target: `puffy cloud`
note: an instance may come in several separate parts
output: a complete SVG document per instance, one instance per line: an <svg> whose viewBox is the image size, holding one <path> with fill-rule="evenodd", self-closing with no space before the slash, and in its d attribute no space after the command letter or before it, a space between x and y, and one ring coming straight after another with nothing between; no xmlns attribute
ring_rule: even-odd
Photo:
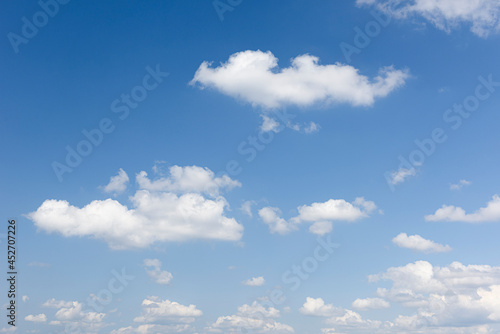
<svg viewBox="0 0 500 334"><path fill-rule="evenodd" d="M310 122L308 126L304 128L304 132L308 134L314 133L319 131L320 127L319 125L313 122Z"/></svg>
<svg viewBox="0 0 500 334"><path fill-rule="evenodd" d="M500 222L500 198L498 195L494 195L491 201L487 203L486 207L481 208L475 212L467 214L461 207L451 206L444 205L433 214L425 216L426 221L437 221L460 222L474 223L489 222Z"/></svg>
<svg viewBox="0 0 500 334"><path fill-rule="evenodd" d="M391 289L378 289L379 296L385 298L409 308L414 308L418 312L411 316L400 316L393 323L398 329L415 330L423 327L439 328L443 330L435 333L480 333L484 331L475 332L466 328L473 325L482 330L487 330L487 323L493 321L500 322L500 267L493 267L486 265L470 265L466 266L458 262L442 267L433 266L425 261L418 261L402 267L389 268L385 273L369 276L370 281L374 282L381 279L393 281ZM445 327L456 327L459 323L464 327L453 331L448 331Z"/></svg>
<svg viewBox="0 0 500 334"><path fill-rule="evenodd" d="M306 297L306 301L303 305L299 310L302 314L307 315L325 317L333 316L334 314L338 313L340 309L335 307L331 304L326 304L322 298L316 298Z"/></svg>
<svg viewBox="0 0 500 334"><path fill-rule="evenodd" d="M135 322L141 322L150 323L163 320L174 321L184 323L189 323L194 321L196 317L200 317L203 313L194 305L187 306L168 300L162 300L154 295L153 297L149 297L143 300L142 305L143 311L142 315L134 319Z"/></svg>
<svg viewBox="0 0 500 334"><path fill-rule="evenodd" d="M394 243L400 247L406 248L418 251L429 253L446 252L451 251L451 247L448 245L445 246L434 242L430 240L425 239L419 235L413 235L409 236L405 233L400 233L399 235L392 239L393 243Z"/></svg>
<svg viewBox="0 0 500 334"><path fill-rule="evenodd" d="M280 209L273 207L264 207L258 211L260 217L263 221L265 223L269 226L271 233L277 233L282 235L290 232L297 229L296 225L288 222L284 219L280 217L281 213Z"/></svg>
<svg viewBox="0 0 500 334"><path fill-rule="evenodd" d="M359 74L357 69L351 66L338 63L327 65L319 65L319 58L309 55L301 55L291 60L291 67L278 69L278 59L270 52L255 51L247 50L231 55L228 61L215 68L211 67L209 62L202 62L190 84L198 84L203 88L207 87L215 89L226 95L246 101L255 106L260 106L266 108L278 108L289 105L308 106L318 103L346 103L356 106L369 106L373 104L376 98L384 97L399 87L403 85L408 77L407 71L386 67L380 69L378 76L372 79Z"/></svg>
<svg viewBox="0 0 500 334"><path fill-rule="evenodd" d="M278 122L274 119L266 115L262 115L263 122L260 128L261 131L263 132L267 132L272 131L276 133L280 132L281 128L281 126L279 122Z"/></svg>
<svg viewBox="0 0 500 334"><path fill-rule="evenodd" d="M378 298L371 298L361 299L357 298L352 304L352 307L358 309L362 310L373 309L382 309L389 308L390 304L386 301L384 299Z"/></svg>
<svg viewBox="0 0 500 334"><path fill-rule="evenodd" d="M56 320L50 322L49 324L58 326L63 325L74 330L89 333L96 333L106 325L103 320L107 314L85 310L84 305L76 301L59 301L52 298L43 304L44 307L59 308L55 315Z"/></svg>
<svg viewBox="0 0 500 334"><path fill-rule="evenodd" d="M304 222L311 223L309 230L313 234L323 235L332 231L332 221L355 221L367 217L377 208L374 202L368 201L361 197L357 197L354 202L350 203L342 199L331 199L322 203L314 203L310 205L304 205L297 208L299 214L288 221L280 217L281 212L278 208L270 207L262 208L259 212L260 217L265 223L269 225L271 233L285 234L289 232L297 229L297 225Z"/></svg>
<svg viewBox="0 0 500 334"><path fill-rule="evenodd" d="M145 259L144 262L144 266L146 267L146 271L149 277L151 277L156 283L165 285L169 284L173 277L171 273L167 271L161 270L161 261L157 259Z"/></svg>
<svg viewBox="0 0 500 334"><path fill-rule="evenodd" d="M467 186L471 184L471 182L463 179L456 184L451 184L450 186L450 190L459 190L463 188L465 186Z"/></svg>
<svg viewBox="0 0 500 334"><path fill-rule="evenodd" d="M155 191L172 192L177 194L184 193L194 193L207 194L213 196L217 196L224 190L230 190L235 187L240 187L241 183L232 179L228 176L224 175L217 177L210 169L197 166L188 166L184 167L175 165L169 168L169 177L163 177L153 181L148 178L146 172L142 171L136 176L136 180L139 185L140 189L144 189L150 191Z"/></svg>
<svg viewBox="0 0 500 334"><path fill-rule="evenodd" d="M265 280L264 277L260 276L261 277L254 277L250 279L243 281L242 284L244 285L256 287L257 286L262 286L265 284Z"/></svg>
<svg viewBox="0 0 500 334"><path fill-rule="evenodd" d="M131 209L113 199L96 200L81 208L70 205L66 200L47 200L34 212L27 215L38 228L49 233L59 233L66 237L77 236L87 236L103 240L113 249L143 248L157 242L180 241L199 239L237 241L242 238L243 228L235 219L224 216L228 204L224 197L220 196L209 200L200 193L188 192L196 189L202 193L207 185L216 187L211 189L217 193L221 188L233 187L236 183L228 177L214 178L211 171L201 168L171 168L172 178L149 182L144 173L139 174L138 181L142 188L149 188L137 191L130 199L132 205ZM186 192L179 194L169 191Z"/></svg>
<svg viewBox="0 0 500 334"><path fill-rule="evenodd" d="M47 319L46 315L42 313L43 314L33 315L29 315L24 318L24 320L31 322L46 322L47 320Z"/></svg>
<svg viewBox="0 0 500 334"><path fill-rule="evenodd" d="M416 16L420 16L429 21L439 29L449 32L462 24L466 24L471 26L470 30L475 34L481 37L486 37L491 33L497 33L500 29L500 3L496 0L476 0L472 1L468 0L357 0L357 5L372 5L381 10L398 19L407 19Z"/></svg>
<svg viewBox="0 0 500 334"><path fill-rule="evenodd" d="M295 331L291 326L277 322L273 319L280 316L280 311L272 307L266 308L257 302L253 302L251 306L246 304L238 308L238 312L236 315L224 316L220 317L210 326L206 328L206 332L228 333L233 334L240 333L244 330L254 333L292 333Z"/></svg>
<svg viewBox="0 0 500 334"><path fill-rule="evenodd" d="M118 173L119 174L110 178L110 182L105 186L103 188L104 191L108 193L112 193L116 195L122 193L126 190L128 182L129 182L129 178L127 174L124 170L120 168Z"/></svg>
<svg viewBox="0 0 500 334"><path fill-rule="evenodd" d="M26 295L23 295L22 297L22 301L25 302L29 301L30 298Z"/></svg>

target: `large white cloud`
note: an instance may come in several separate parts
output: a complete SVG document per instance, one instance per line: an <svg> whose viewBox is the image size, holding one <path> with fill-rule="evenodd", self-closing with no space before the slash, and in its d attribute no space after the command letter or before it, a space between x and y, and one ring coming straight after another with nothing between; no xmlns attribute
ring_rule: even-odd
<svg viewBox="0 0 500 334"><path fill-rule="evenodd" d="M186 306L179 303L168 300L162 300L158 297L155 296L149 297L143 300L142 305L143 311L142 315L135 318L134 321L137 322L151 323L164 320L175 322L188 323L193 322L196 317L200 317L203 313L201 310L197 309L196 305L193 304Z"/></svg>
<svg viewBox="0 0 500 334"><path fill-rule="evenodd" d="M238 313L234 315L220 317L210 326L206 328L207 332L227 333L231 334L242 333L294 333L294 329L290 326L278 322L274 319L280 317L280 311L272 307L266 308L257 302L254 302L250 305L244 304L238 308Z"/></svg>
<svg viewBox="0 0 500 334"><path fill-rule="evenodd" d="M384 97L394 90L403 85L408 77L407 70L397 70L391 67L381 68L378 76L372 79L360 74L358 70L351 66L338 63L320 66L318 58L308 54L298 56L291 60L291 67L278 69L278 60L270 51L264 52L247 50L231 55L228 61L217 67L211 67L209 62L202 62L190 84L198 84L202 87L214 88L222 93L265 108L279 108L287 105L308 106L317 103L346 103L356 106L368 106L373 104L376 98Z"/></svg>
<svg viewBox="0 0 500 334"><path fill-rule="evenodd" d="M87 236L106 241L111 248L118 249L147 247L156 242L175 241L183 241L197 239L236 241L242 239L243 227L235 219L226 217L224 212L228 205L224 197L220 196L210 199L205 197L203 193L187 192L197 190L202 192L206 181L197 182L188 177L191 182L183 182L183 175L176 179L177 183L166 182L160 186L155 183L146 183L144 174L140 173L138 177L143 187L150 187L150 190L142 189L129 198L132 204L130 208L112 199L96 200L81 208L71 205L66 200L47 200L34 212L27 215L39 229L51 233L59 233L67 237L76 236ZM215 182L217 192L223 188L235 183L232 179L224 178L214 179L208 171L203 169L202 175L210 174L208 179ZM177 193L162 190L172 186Z"/></svg>
<svg viewBox="0 0 500 334"><path fill-rule="evenodd" d="M45 314L41 313L42 314L34 315L28 315L23 319L30 322L46 322L47 320L47 318Z"/></svg>
<svg viewBox="0 0 500 334"><path fill-rule="evenodd" d="M259 210L259 215L264 222L269 225L271 233L285 234L297 229L298 224L305 222L311 224L309 230L313 234L323 235L332 231L332 221L347 221L352 222L369 216L377 207L374 202L365 200L363 197L358 197L352 203L348 202L343 199L331 199L325 202L317 202L310 205L304 205L297 208L299 214L288 221L280 217L281 212L278 208L270 207L265 207Z"/></svg>
<svg viewBox="0 0 500 334"><path fill-rule="evenodd" d="M400 247L406 248L414 250L428 253L439 252L446 252L451 251L451 247L448 245L442 245L432 241L424 238L419 235L411 235L409 236L405 233L400 233L399 235L392 239L393 243L394 243Z"/></svg>
<svg viewBox="0 0 500 334"><path fill-rule="evenodd" d="M433 214L425 216L426 221L437 221L460 222L476 223L487 222L500 222L500 198L498 195L494 195L491 201L487 203L486 207L480 208L476 212L467 214L461 207L451 206L444 205Z"/></svg>
<svg viewBox="0 0 500 334"><path fill-rule="evenodd" d="M448 32L462 24L466 24L471 26L470 30L475 34L482 37L486 37L491 33L497 33L500 29L500 2L497 0L357 0L357 5L372 5L381 10L398 19L408 19L416 16L420 16L424 18L440 29Z"/></svg>

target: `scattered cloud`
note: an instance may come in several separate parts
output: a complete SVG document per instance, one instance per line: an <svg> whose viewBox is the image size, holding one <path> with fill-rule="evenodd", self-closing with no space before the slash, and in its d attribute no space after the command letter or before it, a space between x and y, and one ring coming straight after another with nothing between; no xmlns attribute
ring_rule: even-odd
<svg viewBox="0 0 500 334"><path fill-rule="evenodd" d="M256 202L254 201L246 201L241 205L240 209L243 213L250 217L253 217L252 208L252 206L256 204Z"/></svg>
<svg viewBox="0 0 500 334"><path fill-rule="evenodd" d="M306 315L326 317L332 316L337 313L339 313L339 309L330 304L326 304L322 298L318 298L306 297L306 301L303 305L299 310L302 314Z"/></svg>
<svg viewBox="0 0 500 334"><path fill-rule="evenodd" d="M462 179L456 184L451 184L450 186L450 190L460 190L465 186L469 186L471 183L472 182Z"/></svg>
<svg viewBox="0 0 500 334"><path fill-rule="evenodd" d="M264 222L269 225L271 233L285 234L297 229L298 224L305 222L311 224L309 230L313 234L323 235L332 231L333 225L333 221L355 221L369 216L377 207L374 202L365 200L363 197L357 197L354 202L350 203L342 199L331 199L325 202L308 205L299 206L297 209L299 214L288 221L280 217L281 212L278 208L272 207L265 207L259 210L259 215Z"/></svg>
<svg viewBox="0 0 500 334"><path fill-rule="evenodd" d="M149 277L151 277L156 283L164 285L168 285L174 276L169 272L164 270L161 270L161 261L157 259L145 259L144 262L144 266L146 267L146 271Z"/></svg>
<svg viewBox="0 0 500 334"><path fill-rule="evenodd" d="M238 313L234 315L220 317L210 326L206 328L206 332L229 333L239 333L241 329L245 329L249 332L256 333L294 333L294 330L291 326L277 322L274 318L280 317L280 311L272 307L266 308L254 300L251 306L246 304L238 308Z"/></svg>
<svg viewBox="0 0 500 334"><path fill-rule="evenodd" d="M416 174L416 172L415 168L408 169L406 168L400 168L400 169L396 171L392 171L390 174L389 180L388 180L392 185L396 185L404 182L408 177L417 175Z"/></svg>
<svg viewBox="0 0 500 334"><path fill-rule="evenodd" d="M120 168L118 173L117 175L110 178L110 181L106 186L102 187L103 191L107 193L112 193L115 195L117 195L122 193L126 190L128 182L129 182L129 178L127 174L124 170Z"/></svg>
<svg viewBox="0 0 500 334"><path fill-rule="evenodd" d="M460 207L444 205L433 214L425 216L425 220L430 221L464 222L470 223L493 222L500 222L500 198L498 195L494 195L491 201L489 201L485 207L479 209L473 213L468 214Z"/></svg>
<svg viewBox="0 0 500 334"><path fill-rule="evenodd" d="M448 245L445 246L434 242L430 240L425 239L419 235L413 235L409 236L405 233L400 233L399 235L392 239L393 243L400 247L428 253L432 253L447 252L453 249Z"/></svg>
<svg viewBox="0 0 500 334"><path fill-rule="evenodd" d="M224 94L264 108L281 108L288 105L294 105L304 107L319 103L346 103L355 106L371 106L377 98L384 97L404 84L409 75L407 70L397 70L392 67L380 68L378 76L372 79L360 74L356 68L339 63L327 65L320 65L317 57L307 54L291 59L291 67L278 69L278 60L270 51L264 52L247 50L231 55L228 61L217 67L211 67L211 63L205 61L201 64L190 84L198 84L202 88L213 88Z"/></svg>
<svg viewBox="0 0 500 334"><path fill-rule="evenodd" d="M352 307L356 309L362 310L377 309L385 309L390 307L390 303L385 300L380 298L371 298L361 299L357 298L352 304Z"/></svg>
<svg viewBox="0 0 500 334"><path fill-rule="evenodd" d="M317 124L311 121L308 126L304 128L304 132L307 134L311 134L319 131L320 130L320 126Z"/></svg>
<svg viewBox="0 0 500 334"><path fill-rule="evenodd" d="M272 131L276 133L280 132L281 128L281 126L279 122L272 118L266 115L261 115L263 122L260 128L261 132L267 132Z"/></svg>
<svg viewBox="0 0 500 334"><path fill-rule="evenodd" d="M497 33L500 29L500 3L496 0L476 0L474 1L464 0L362 0L357 0L357 5L371 5L397 19L403 20L415 17L421 17L428 21L439 29L448 33L464 24L470 26L470 30L475 34L480 37L486 38L490 33Z"/></svg>
<svg viewBox="0 0 500 334"><path fill-rule="evenodd" d="M190 323L194 321L196 317L199 317L204 313L194 305L187 306L168 300L161 300L159 297L153 296L143 300L142 305L143 310L142 315L134 318L134 322L152 323L164 320L169 321L174 321L182 323Z"/></svg>
<svg viewBox="0 0 500 334"><path fill-rule="evenodd" d="M265 280L264 277L260 276L261 277L254 277L250 279L246 280L242 282L243 285L255 287L259 286L263 286L265 284Z"/></svg>
<svg viewBox="0 0 500 334"><path fill-rule="evenodd" d="M210 170L198 167L189 167L185 168L173 166L171 178L150 182L144 172L138 173L138 182L141 187L130 199L133 207L130 208L113 199L96 200L81 208L71 205L65 200L47 200L35 211L27 215L39 229L49 233L59 233L66 237L79 236L87 236L106 241L112 249L142 248L147 247L157 242L182 241L197 239L231 241L241 240L244 228L234 219L225 216L225 210L229 205L222 195L212 199L204 197L205 186L215 186L208 193L219 193L222 188L230 188L240 183L225 176L216 179Z"/></svg>
<svg viewBox="0 0 500 334"><path fill-rule="evenodd" d="M43 314L33 315L28 315L23 319L30 322L46 322L47 320L47 319L46 315L42 313Z"/></svg>

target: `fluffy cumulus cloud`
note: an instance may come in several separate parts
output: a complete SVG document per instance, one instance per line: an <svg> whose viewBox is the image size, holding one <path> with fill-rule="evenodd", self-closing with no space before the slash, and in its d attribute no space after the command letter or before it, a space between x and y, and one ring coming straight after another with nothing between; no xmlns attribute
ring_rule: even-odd
<svg viewBox="0 0 500 334"><path fill-rule="evenodd" d="M107 314L92 311L88 309L81 303L77 301L66 301L51 299L42 304L45 307L52 308L56 308L57 310L54 316L55 320L49 322L50 325L57 326L61 326L66 329L88 333L96 333L100 330L105 327L105 322L103 321Z"/></svg>
<svg viewBox="0 0 500 334"><path fill-rule="evenodd" d="M415 251L419 251L429 253L433 253L446 252L451 251L451 247L448 245L442 245L434 242L430 240L425 239L419 235L411 235L409 236L405 233L400 233L399 235L392 239L393 243L400 247L411 249Z"/></svg>
<svg viewBox="0 0 500 334"><path fill-rule="evenodd" d="M374 6L378 9L387 13L393 17L399 19L410 19L416 17L421 17L430 22L439 29L449 32L463 24L470 26L470 30L475 34L481 37L486 37L491 33L497 33L500 29L500 2L497 0L396 0L357 0L357 5L365 5Z"/></svg>
<svg viewBox="0 0 500 334"><path fill-rule="evenodd" d="M29 315L24 318L24 320L31 322L46 322L47 320L47 319L46 315L42 313L43 314L33 315Z"/></svg>
<svg viewBox="0 0 500 334"><path fill-rule="evenodd" d="M81 208L71 205L65 200L48 199L35 211L27 215L39 229L49 233L59 233L66 237L79 236L87 236L106 241L113 249L143 248L157 242L180 241L199 239L237 241L241 239L244 228L235 219L224 216L228 203L219 193L225 189L229 189L240 184L226 176L216 177L209 169L198 167L183 167L174 166L169 177L151 181L143 171L136 177L140 188L129 199L131 203L130 208L113 199L95 200Z"/></svg>
<svg viewBox="0 0 500 334"><path fill-rule="evenodd" d="M375 282L382 280L393 281L390 289L380 288L376 291L380 297L414 310L415 314L411 316L400 316L394 320L393 325L398 328L410 331L425 328L441 328L435 333L488 333L486 324L493 322L500 322L500 267L493 267L486 265L465 265L455 262L447 266L441 267L435 266L425 261L419 261L400 267L389 268L386 272L376 275L371 275L368 280ZM463 328L447 331L447 327L457 327L458 324L462 324Z"/></svg>
<svg viewBox="0 0 500 334"><path fill-rule="evenodd" d="M433 214L425 216L426 221L436 221L459 222L475 223L488 222L500 222L500 198L498 195L494 195L491 201L489 201L485 207L479 209L473 213L466 213L465 210L460 207L444 205Z"/></svg>
<svg viewBox="0 0 500 334"><path fill-rule="evenodd" d="M326 304L322 298L314 298L308 297L299 311L305 315L320 317L324 317L327 324L336 326L333 328L328 328L322 329L323 333L337 333L336 328L348 329L357 331L360 330L367 330L372 331L381 327L382 322L363 319L360 314L351 310L333 306L332 304Z"/></svg>
<svg viewBox="0 0 500 334"><path fill-rule="evenodd" d="M377 98L384 97L405 83L409 73L405 70L398 70L391 67L381 68L377 77L371 78L361 75L357 69L351 66L338 63L320 66L318 57L306 54L292 59L290 67L279 69L278 60L270 51L264 52L247 50L231 55L228 61L216 67L212 67L209 62L202 62L190 84L197 84L203 88L207 87L215 89L224 94L264 108L279 108L289 105L294 105L304 107L319 103L345 103L355 106L371 106ZM270 129L275 128L268 122Z"/></svg>
<svg viewBox="0 0 500 334"><path fill-rule="evenodd" d="M117 175L110 178L110 181L106 186L102 187L103 191L107 193L112 193L116 195L123 193L126 190L128 182L129 182L129 178L127 174L124 170L120 168L118 173Z"/></svg>
<svg viewBox="0 0 500 334"><path fill-rule="evenodd" d="M151 323L161 321L184 323L190 323L195 321L195 318L200 317L203 313L193 304L186 306L179 303L168 300L162 300L158 297L154 296L153 297L149 297L143 300L142 305L143 310L142 315L134 318L134 322L145 323Z"/></svg>
<svg viewBox="0 0 500 334"><path fill-rule="evenodd" d="M274 319L280 317L280 312L278 309L271 307L267 308L255 301L250 305L245 304L239 307L237 314L228 316L221 316L210 326L204 329L209 332L234 334L247 332L256 333L294 333L294 329L290 326L278 322Z"/></svg>
<svg viewBox="0 0 500 334"><path fill-rule="evenodd" d="M270 207L263 208L259 211L259 215L264 222L269 225L270 231L273 233L285 234L296 229L298 225L305 222L311 224L309 230L313 234L323 235L332 231L333 221L345 221L352 222L369 216L377 207L374 202L368 201L361 197L358 197L351 203L341 199L331 199L325 202L319 202L308 205L299 206L297 209L299 214L288 221L280 217L281 213L278 208Z"/></svg>
<svg viewBox="0 0 500 334"><path fill-rule="evenodd" d="M165 285L169 284L173 277L173 276L170 272L163 270L161 270L161 261L157 259L145 259L144 261L144 265L147 273L149 277L151 277L156 283Z"/></svg>
<svg viewBox="0 0 500 334"><path fill-rule="evenodd" d="M255 287L258 286L262 286L265 284L265 280L264 277L260 276L261 277L254 277L250 279L246 280L242 282L243 285Z"/></svg>

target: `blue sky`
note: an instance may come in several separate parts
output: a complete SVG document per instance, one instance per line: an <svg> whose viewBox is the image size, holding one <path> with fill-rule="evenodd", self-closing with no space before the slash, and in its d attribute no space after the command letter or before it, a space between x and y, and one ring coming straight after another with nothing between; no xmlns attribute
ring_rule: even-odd
<svg viewBox="0 0 500 334"><path fill-rule="evenodd" d="M309 1L122 1L118 2L45 0L4 4L1 14L1 65L0 134L2 142L0 209L5 235L8 219L17 219L18 282L16 326L0 323L0 333L285 333L500 333L500 263L497 256L500 215L500 154L500 74L498 70L500 7L497 1L407 0Z"/></svg>

